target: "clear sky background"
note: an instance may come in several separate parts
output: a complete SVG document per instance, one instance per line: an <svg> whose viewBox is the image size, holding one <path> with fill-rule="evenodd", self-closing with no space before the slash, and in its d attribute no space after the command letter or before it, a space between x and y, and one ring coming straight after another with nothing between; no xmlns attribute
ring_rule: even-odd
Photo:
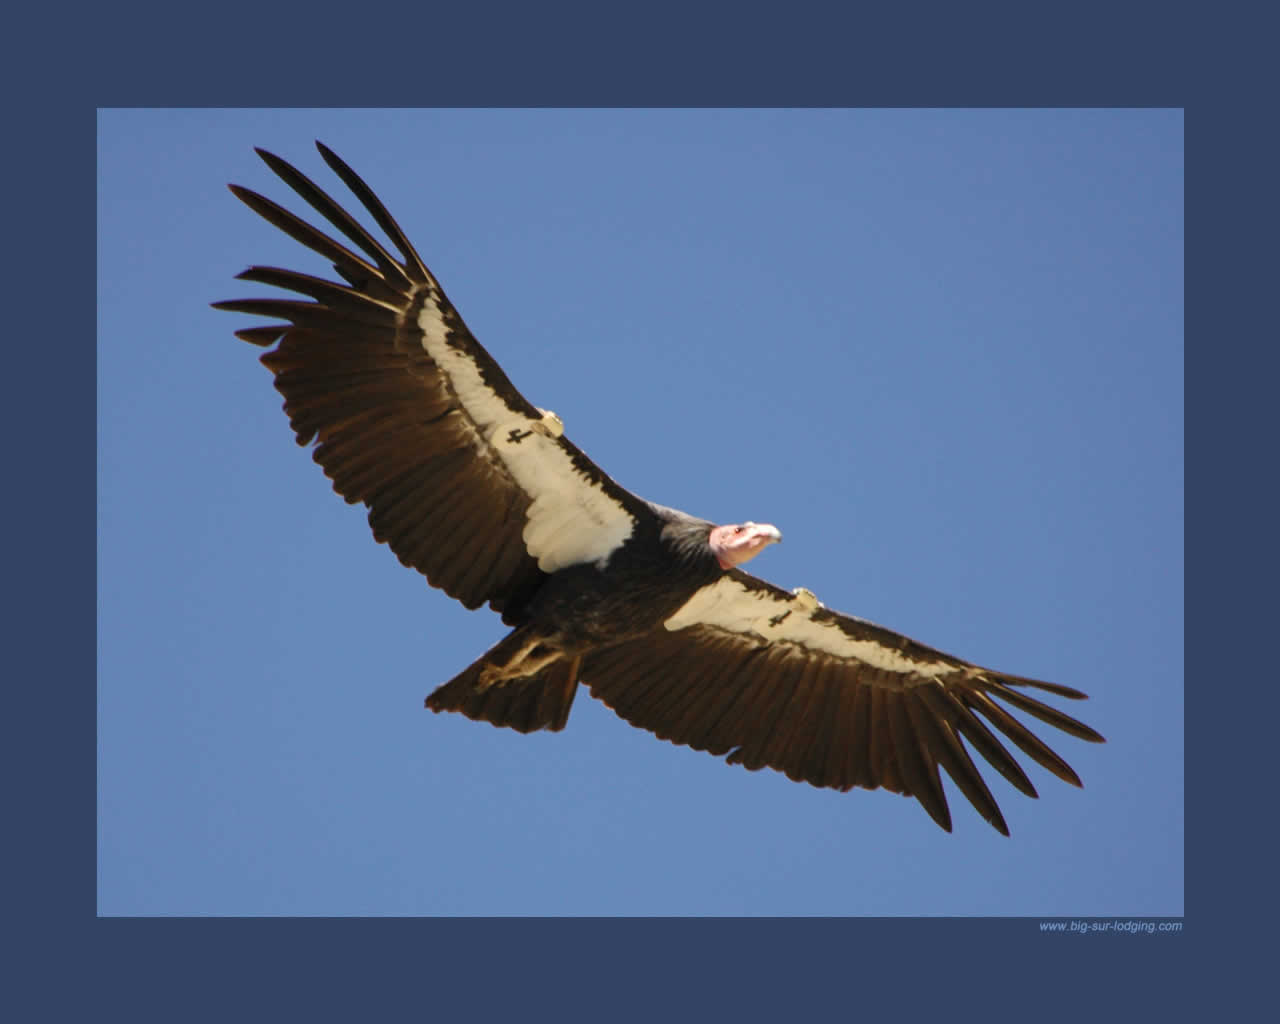
<svg viewBox="0 0 1280 1024"><path fill-rule="evenodd" d="M99 119L98 560L99 601L98 908L101 914L372 915L1180 915L1183 911L1183 119L1178 111L221 111L104 111ZM718 521L769 520L787 536L750 566L759 575L968 659L1085 689L1092 700L1066 706L1109 738L1095 746L1037 728L1085 780L1078 791L1027 761L1039 801L985 772L1014 835L1006 840L983 823L947 779L955 833L942 833L914 800L880 792L819 790L656 740L581 692L564 733L526 736L422 709L422 699L504 634L496 615L459 607L371 539L362 507L346 506L292 436L267 372L231 331L263 321L209 309L209 301L272 293L231 279L252 262L326 273L325 262L259 219L224 188L237 181L304 213L306 206L251 153L260 144L347 198L311 146L320 137L380 194L477 336L531 401L560 414L570 436L618 481L648 498Z"/></svg>

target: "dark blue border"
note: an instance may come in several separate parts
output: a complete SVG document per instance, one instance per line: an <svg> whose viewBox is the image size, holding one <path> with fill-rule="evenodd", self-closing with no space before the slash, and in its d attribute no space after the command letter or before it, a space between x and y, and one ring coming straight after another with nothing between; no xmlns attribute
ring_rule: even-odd
<svg viewBox="0 0 1280 1024"><path fill-rule="evenodd" d="M128 16L118 6L76 16L78 22L18 33L33 44L16 68L6 170L33 178L8 192L9 253L37 270L35 291L11 286L6 354L10 362L7 504L20 518L9 534L19 582L16 661L7 681L12 758L9 846L20 858L10 874L22 950L9 966L48 1020L119 1010L135 1020L380 1016L403 1009L448 1019L518 1012L599 1019L852 1018L874 1012L979 1011L985 1019L1139 1009L1147 1016L1174 1008L1248 936L1212 922L1213 943L1202 941L1217 898L1192 899L1205 918L1179 935L1044 936L1033 921L790 920L614 921L95 919L95 521L94 108L99 105L375 105L408 100L429 105L1189 105L1189 179L1221 205L1210 226L1192 219L1197 243L1211 232L1238 234L1241 220L1225 212L1249 166L1226 169L1207 158L1248 137L1246 115L1200 106L1208 82L1239 83L1265 34L1241 29L1229 45L1208 46L1213 27L1185 24L1177 10L1014 5L981 17L971 4L849 9L842 25L793 5L726 8L720 13L593 5L559 19L543 5L449 10L309 7L295 15L225 4L200 13ZM1223 705L1197 696L1189 686L1189 803L1207 808L1217 787L1203 746L1227 737ZM1238 313L1238 279L1195 258L1200 302L1188 306L1190 333L1230 342L1223 309ZM1221 876L1218 861L1243 854L1244 840L1201 828L1187 840L1199 877ZM1193 633L1190 678L1220 694L1238 683L1197 655ZM1216 359L1193 349L1191 378L1210 404ZM1212 528L1222 506L1192 500L1188 520ZM1238 239L1218 238L1210 250L1239 259ZM1249 636L1238 622L1198 636ZM1198 426L1212 428L1212 414L1193 401ZM1258 118L1251 133L1271 134L1269 119ZM1193 557L1191 575L1212 571Z"/></svg>

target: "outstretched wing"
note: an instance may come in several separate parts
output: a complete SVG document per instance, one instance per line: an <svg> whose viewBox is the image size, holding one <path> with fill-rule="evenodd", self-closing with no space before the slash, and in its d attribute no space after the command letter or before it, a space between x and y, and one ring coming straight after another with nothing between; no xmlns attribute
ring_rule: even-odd
<svg viewBox="0 0 1280 1024"><path fill-rule="evenodd" d="M930 648L872 623L825 609L807 590L789 593L738 569L700 590L653 635L588 656L582 667L582 681L624 719L665 739L719 755L753 770L767 766L819 787L885 789L914 796L941 827L950 832L952 821L937 768L943 767L981 815L1001 833L1009 835L1005 820L966 747L966 743L1023 793L1036 797L1034 786L989 725L1049 771L1077 787L1081 781L1066 762L1008 712L1001 702L1079 738L1100 743L1102 737L1088 726L1021 691L1029 687L1074 700L1086 695L1068 687L994 672Z"/></svg>
<svg viewBox="0 0 1280 1024"><path fill-rule="evenodd" d="M271 317L286 323L237 330L239 338L260 346L277 346L261 358L273 374L299 445L315 444L314 457L348 503L365 502L376 540L388 543L400 560L471 609L488 601L496 611L517 607L547 573L575 564L600 561L627 539L647 509L643 502L615 483L565 437L559 418L529 403L471 333L389 213L365 183L329 149L316 142L323 159L353 193L400 254L395 257L334 200L284 160L258 149L267 165L364 255L358 254L260 194L232 185L232 192L272 224L330 261L343 283L272 267L253 266L238 278L292 290L309 299L249 299L214 303L215 308Z"/></svg>

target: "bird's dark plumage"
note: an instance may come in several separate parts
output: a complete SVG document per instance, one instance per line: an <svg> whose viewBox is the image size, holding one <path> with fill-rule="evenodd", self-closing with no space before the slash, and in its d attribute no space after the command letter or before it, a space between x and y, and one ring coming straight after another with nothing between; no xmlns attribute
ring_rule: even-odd
<svg viewBox="0 0 1280 1024"><path fill-rule="evenodd" d="M751 523L720 526L644 500L617 484L566 437L559 418L528 403L469 330L393 219L361 178L319 142L321 156L391 242L395 256L320 188L284 161L259 149L263 160L350 244L342 243L253 191L231 185L234 194L274 225L330 262L340 282L273 267L251 266L239 278L293 291L300 299L248 299L214 303L222 309L268 317L281 323L236 331L241 339L262 347L294 431L348 502L366 504L375 538L469 609L488 603L514 629L489 652L427 698L427 706L522 731L564 728L580 681L625 719L662 737L753 768L770 767L819 787L882 789L913 795L942 828L952 828L940 766L986 820L1005 835L1008 827L969 752L975 751L1024 794L1037 792L999 735L1052 773L1078 786L1074 771L1010 712L1016 710L1084 740L1101 741L1097 732L1024 691L1080 700L1076 689L987 670L855 617L829 611L806 590L786 592L737 568L781 536L773 526Z"/></svg>

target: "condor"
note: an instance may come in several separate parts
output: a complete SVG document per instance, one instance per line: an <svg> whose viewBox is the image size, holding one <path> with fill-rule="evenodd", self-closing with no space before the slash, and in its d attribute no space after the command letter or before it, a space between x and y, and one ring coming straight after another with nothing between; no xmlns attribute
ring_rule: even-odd
<svg viewBox="0 0 1280 1024"><path fill-rule="evenodd" d="M398 251L394 256L334 200L286 161L258 149L266 164L357 249L358 253L261 195L232 184L233 193L272 224L331 262L341 282L255 265L238 278L296 292L304 299L247 299L214 303L215 307L281 322L238 330L237 337L263 348L293 430L347 501L366 504L374 536L431 583L472 609L487 603L513 629L481 658L428 696L425 706L525 732L563 729L580 682L630 723L753 770L766 766L818 787L884 789L915 797L938 825L950 832L951 819L939 772L941 766L986 821L1007 836L1008 826L969 752L973 749L1020 791L1034 798L1035 788L998 734L1059 778L1079 787L1081 781L1067 763L1010 713L1015 709L1085 741L1103 740L1093 729L1023 691L1031 689L1074 700L1085 696L1076 689L986 669L854 616L829 610L807 590L785 591L740 568L782 535L775 526L754 522L720 525L642 499L617 483L569 440L558 417L529 403L472 334L390 214L361 178L319 142L320 154Z"/></svg>

